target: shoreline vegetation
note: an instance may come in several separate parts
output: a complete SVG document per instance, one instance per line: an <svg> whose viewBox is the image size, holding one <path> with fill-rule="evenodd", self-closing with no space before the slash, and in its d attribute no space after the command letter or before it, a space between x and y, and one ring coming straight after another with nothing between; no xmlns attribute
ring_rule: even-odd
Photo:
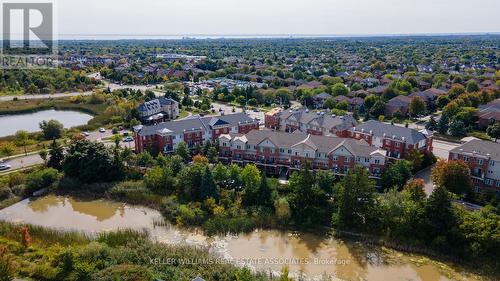
<svg viewBox="0 0 500 281"><path fill-rule="evenodd" d="M390 182L390 186L401 186L401 192L396 188L384 193L378 193L373 182L364 169L357 167L341 180L326 172L311 172L308 163L301 171L293 173L288 185L281 185L277 179L268 178L254 165L246 165L242 168L236 165L227 166L217 162L217 143L208 142L194 149L193 155L184 143L180 143L174 155L152 155L147 152L135 155L130 149L106 147L103 143L74 139L66 149L56 143L50 148L46 167L2 177L0 182L2 199L8 199L15 195L24 197L44 188L49 188L53 193L78 197L103 198L151 207L160 211L165 219L180 227L200 227L209 236L222 233L244 233L259 229L275 229L311 232L320 231L326 234L333 230L364 234L359 240L409 251L421 250L442 260L453 260L473 272L480 272L486 276L499 276L499 262L493 258L499 246L497 236L498 216L490 205L479 212L469 212L452 205L450 192L439 186L429 198L425 195L422 182L410 180L413 165L407 160L399 161L388 170L392 178L401 178L396 182ZM408 176L395 177L400 173Z"/></svg>
<svg viewBox="0 0 500 281"><path fill-rule="evenodd" d="M36 280L93 280L110 281L114 280L143 281L156 279L171 280L191 280L202 274L208 280L230 281L235 280L253 280L258 281L271 280L262 273L251 273L247 268L240 268L227 263L195 263L187 265L181 265L180 260L216 260L207 250L186 246L175 246L154 242L148 239L148 233L142 231L120 230L98 234L95 238L78 232L64 232L31 225L18 225L4 222L0 222L0 274L1 280L10 280L15 277L28 278Z"/></svg>

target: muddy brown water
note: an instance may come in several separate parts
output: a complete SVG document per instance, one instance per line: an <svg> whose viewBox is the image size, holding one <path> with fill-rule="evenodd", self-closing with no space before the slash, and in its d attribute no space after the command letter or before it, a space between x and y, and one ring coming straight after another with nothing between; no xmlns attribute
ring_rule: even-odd
<svg viewBox="0 0 500 281"><path fill-rule="evenodd" d="M458 272L448 265L430 260L424 257L405 254L377 247L368 247L359 243L323 237L312 234L299 234L277 231L255 231L249 234L207 237L199 230L186 230L164 223L160 213L152 209L104 200L87 201L68 197L50 195L37 199L27 199L0 211L0 220L23 223L27 223L64 230L74 230L92 233L128 228L135 229L146 229L150 232L152 239L169 244L185 244L209 248L217 257L258 270L270 271L277 274L286 263L295 276L301 273L312 279L321 277L326 274L340 280L398 281L400 280L417 281L482 280L478 277L462 272Z"/></svg>

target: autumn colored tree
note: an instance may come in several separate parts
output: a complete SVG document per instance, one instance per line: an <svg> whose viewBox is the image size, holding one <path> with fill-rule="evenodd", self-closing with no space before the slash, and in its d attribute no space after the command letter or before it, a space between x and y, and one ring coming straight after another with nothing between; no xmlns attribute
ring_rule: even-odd
<svg viewBox="0 0 500 281"><path fill-rule="evenodd" d="M206 157L199 154L193 157L193 163L201 164L206 165L209 163L208 159Z"/></svg>
<svg viewBox="0 0 500 281"><path fill-rule="evenodd" d="M426 109L426 105L422 98L416 96L412 98L412 99L409 106L409 112L411 116L417 116L425 113Z"/></svg>
<svg viewBox="0 0 500 281"><path fill-rule="evenodd" d="M410 181L404 186L403 191L407 193L412 201L419 202L426 198L425 187L425 185L424 180L420 179L415 179Z"/></svg>
<svg viewBox="0 0 500 281"><path fill-rule="evenodd" d="M462 161L439 161L435 167L432 172L432 179L435 185L446 188L449 191L456 194L460 194L467 193L471 192L472 186L470 169L466 163Z"/></svg>

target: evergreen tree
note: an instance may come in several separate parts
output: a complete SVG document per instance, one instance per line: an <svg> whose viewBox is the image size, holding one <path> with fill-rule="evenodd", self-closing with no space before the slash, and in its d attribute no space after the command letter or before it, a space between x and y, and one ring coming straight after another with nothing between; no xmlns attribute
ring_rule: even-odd
<svg viewBox="0 0 500 281"><path fill-rule="evenodd" d="M220 198L216 183L215 182L212 173L207 165L203 174L201 189L200 191L201 199L204 200L208 198L213 198L217 200Z"/></svg>
<svg viewBox="0 0 500 281"><path fill-rule="evenodd" d="M258 204L264 207L267 207L272 208L273 206L272 191L273 190L269 187L267 178L264 174L261 178L261 182L259 188Z"/></svg>
<svg viewBox="0 0 500 281"><path fill-rule="evenodd" d="M329 210L328 206L327 197L325 193L316 183L314 176L310 170L310 163L306 162L302 171L293 173L290 179L290 185L291 193L289 198L289 202L292 210L292 215L295 222L298 226L303 228L312 227L325 223L328 217L327 212Z"/></svg>
<svg viewBox="0 0 500 281"><path fill-rule="evenodd" d="M62 146L58 144L54 139L53 141L49 147L49 159L47 163L47 166L54 169L61 170L62 168L62 163L64 159L64 150Z"/></svg>
<svg viewBox="0 0 500 281"><path fill-rule="evenodd" d="M431 195L426 205L426 220L428 237L432 240L432 246L445 250L449 244L449 236L452 229L456 224L455 217L453 213L452 207L448 192L444 187L437 186Z"/></svg>
<svg viewBox="0 0 500 281"><path fill-rule="evenodd" d="M436 122L434 117L432 115L431 117L427 123L425 127L426 127L427 130L436 131L438 128L438 123Z"/></svg>
<svg viewBox="0 0 500 281"><path fill-rule="evenodd" d="M337 194L335 199L338 206L337 213L334 213L332 223L339 228L352 228L361 227L369 223L369 219L372 215L371 211L374 205L374 199L373 195L376 191L374 182L370 179L367 171L362 167L357 166L354 170L349 172L340 183L336 186Z"/></svg>

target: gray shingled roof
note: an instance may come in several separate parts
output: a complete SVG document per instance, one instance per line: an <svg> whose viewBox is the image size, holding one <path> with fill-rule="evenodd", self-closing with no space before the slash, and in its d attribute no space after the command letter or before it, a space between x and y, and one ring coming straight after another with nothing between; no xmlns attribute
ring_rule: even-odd
<svg viewBox="0 0 500 281"><path fill-rule="evenodd" d="M453 153L464 154L462 153L476 154L486 156L496 161L500 161L500 144L495 142L478 140L473 140L458 147L451 150L450 152Z"/></svg>
<svg viewBox="0 0 500 281"><path fill-rule="evenodd" d="M240 123L251 123L255 121L244 113L237 113L235 114L213 117L207 117L193 116L193 117L177 121L167 122L151 126L144 126L139 132L139 136L154 135L159 131L166 128L166 129L170 130L175 134L180 134L185 130L200 129L204 130L208 130L213 126L210 124L221 124L228 123L231 127L236 126Z"/></svg>
<svg viewBox="0 0 500 281"><path fill-rule="evenodd" d="M298 110L287 110L280 113L280 119L285 120L290 119L301 123L302 124L316 124L329 130L335 128L342 130L351 128L357 124L356 120L350 115L344 116L334 116L325 113L323 114L317 112L311 111L304 109Z"/></svg>
<svg viewBox="0 0 500 281"><path fill-rule="evenodd" d="M357 156L370 156L370 154L378 150L377 148L369 146L369 144L363 140L325 136L320 136L297 133L288 133L276 131L258 130L253 130L244 136L248 139L247 145L257 145L266 139L268 139L279 148L289 149L297 145L304 144L315 149L316 152L323 153L329 153L338 148L343 146ZM230 134L231 139L243 136L240 134Z"/></svg>
<svg viewBox="0 0 500 281"><path fill-rule="evenodd" d="M404 127L397 126L380 122L375 120L371 120L352 129L357 132L362 132L364 129L364 133L370 133L378 137L382 137L386 136L390 138L394 138L400 140L404 140L408 143L415 144L427 138L424 134L416 130Z"/></svg>

